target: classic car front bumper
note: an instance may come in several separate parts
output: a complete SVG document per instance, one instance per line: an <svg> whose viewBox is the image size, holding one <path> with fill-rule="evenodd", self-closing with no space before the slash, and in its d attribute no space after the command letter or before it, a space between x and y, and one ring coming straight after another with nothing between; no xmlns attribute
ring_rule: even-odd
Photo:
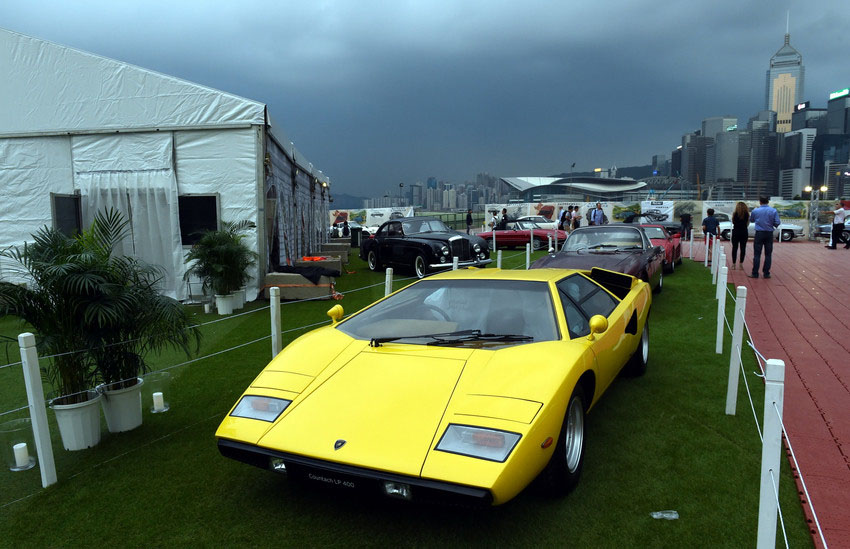
<svg viewBox="0 0 850 549"><path fill-rule="evenodd" d="M218 439L218 449L223 456L251 465L285 474L316 485L344 489L393 497L386 488L387 484L407 487L408 496L403 499L420 502L436 502L475 506L490 506L492 502L492 494L486 489L449 483L374 470L316 459L282 452L226 439Z"/></svg>
<svg viewBox="0 0 850 549"><path fill-rule="evenodd" d="M458 262L458 267L479 267L484 266L492 262L492 259L489 258L484 260L472 260L468 261ZM428 268L435 269L450 269L454 266L451 262L449 263L442 263L430 264Z"/></svg>

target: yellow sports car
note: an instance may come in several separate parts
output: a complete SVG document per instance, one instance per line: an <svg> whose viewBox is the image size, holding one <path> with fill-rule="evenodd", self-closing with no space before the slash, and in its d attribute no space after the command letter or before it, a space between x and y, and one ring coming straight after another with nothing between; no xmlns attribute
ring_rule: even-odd
<svg viewBox="0 0 850 549"><path fill-rule="evenodd" d="M648 319L651 297L648 284L625 274L595 268L589 271L554 269L519 271L490 269L450 271L418 281L344 319L339 304L329 311L334 324L309 332L291 343L259 374L229 412L217 430L218 447L224 456L309 481L350 489L361 489L407 500L444 500L499 505L514 497L539 475L546 490L564 495L577 484L584 457L585 415L624 367L636 376L644 373L649 352Z"/></svg>

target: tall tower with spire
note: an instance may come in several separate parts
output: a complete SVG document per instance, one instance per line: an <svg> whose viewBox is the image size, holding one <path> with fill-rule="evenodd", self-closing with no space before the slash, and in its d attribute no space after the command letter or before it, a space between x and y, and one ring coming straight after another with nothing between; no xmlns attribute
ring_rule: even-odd
<svg viewBox="0 0 850 549"><path fill-rule="evenodd" d="M782 133L791 131L791 119L795 104L802 102L804 95L804 67L802 61L802 55L790 45L790 39L789 26L787 21L784 45L770 58L770 67L766 74L765 110L771 110L777 112L777 132Z"/></svg>

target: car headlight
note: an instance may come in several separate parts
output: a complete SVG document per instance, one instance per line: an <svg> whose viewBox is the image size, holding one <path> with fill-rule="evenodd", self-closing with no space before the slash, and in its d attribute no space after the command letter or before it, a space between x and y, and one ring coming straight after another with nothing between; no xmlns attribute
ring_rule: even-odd
<svg viewBox="0 0 850 549"><path fill-rule="evenodd" d="M436 447L437 450L454 453L503 463L521 438L520 434L506 431L461 425L451 424L446 430Z"/></svg>
<svg viewBox="0 0 850 549"><path fill-rule="evenodd" d="M449 255L449 249L447 246L444 245L440 248L440 252L445 256Z"/></svg>
<svg viewBox="0 0 850 549"><path fill-rule="evenodd" d="M283 399L261 396L249 395L245 395L230 414L231 416L247 418L270 422L274 422L283 411L284 411L292 401Z"/></svg>
<svg viewBox="0 0 850 549"><path fill-rule="evenodd" d="M473 249L475 253L480 253L481 249L480 245L477 243L476 242L473 246Z"/></svg>

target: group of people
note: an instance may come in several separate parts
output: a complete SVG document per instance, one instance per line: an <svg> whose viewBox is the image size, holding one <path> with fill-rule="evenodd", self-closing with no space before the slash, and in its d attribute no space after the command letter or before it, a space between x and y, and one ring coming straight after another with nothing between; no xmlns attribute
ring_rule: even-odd
<svg viewBox="0 0 850 549"><path fill-rule="evenodd" d="M732 252L732 270L743 268L743 263L745 256L749 224L754 222L755 226L753 245L753 264L752 271L747 276L751 278L759 278L759 273L762 251L764 251L764 262L762 268L762 276L766 279L771 278L771 273L774 229L780 226L780 218L777 210L769 205L768 197L760 197L760 205L750 212L748 206L743 202L738 202L732 215L732 228L731 232ZM703 234L716 237L719 223L714 216L714 210L710 207L707 211L707 216L702 223ZM711 253L709 247L706 253Z"/></svg>
<svg viewBox="0 0 850 549"><path fill-rule="evenodd" d="M558 215L558 229L563 230L568 232L580 227L583 216L581 214L578 206L569 205L565 211L562 207ZM601 225L606 224L608 220L602 209L601 203L597 202L595 208L589 212L588 219L589 225Z"/></svg>

